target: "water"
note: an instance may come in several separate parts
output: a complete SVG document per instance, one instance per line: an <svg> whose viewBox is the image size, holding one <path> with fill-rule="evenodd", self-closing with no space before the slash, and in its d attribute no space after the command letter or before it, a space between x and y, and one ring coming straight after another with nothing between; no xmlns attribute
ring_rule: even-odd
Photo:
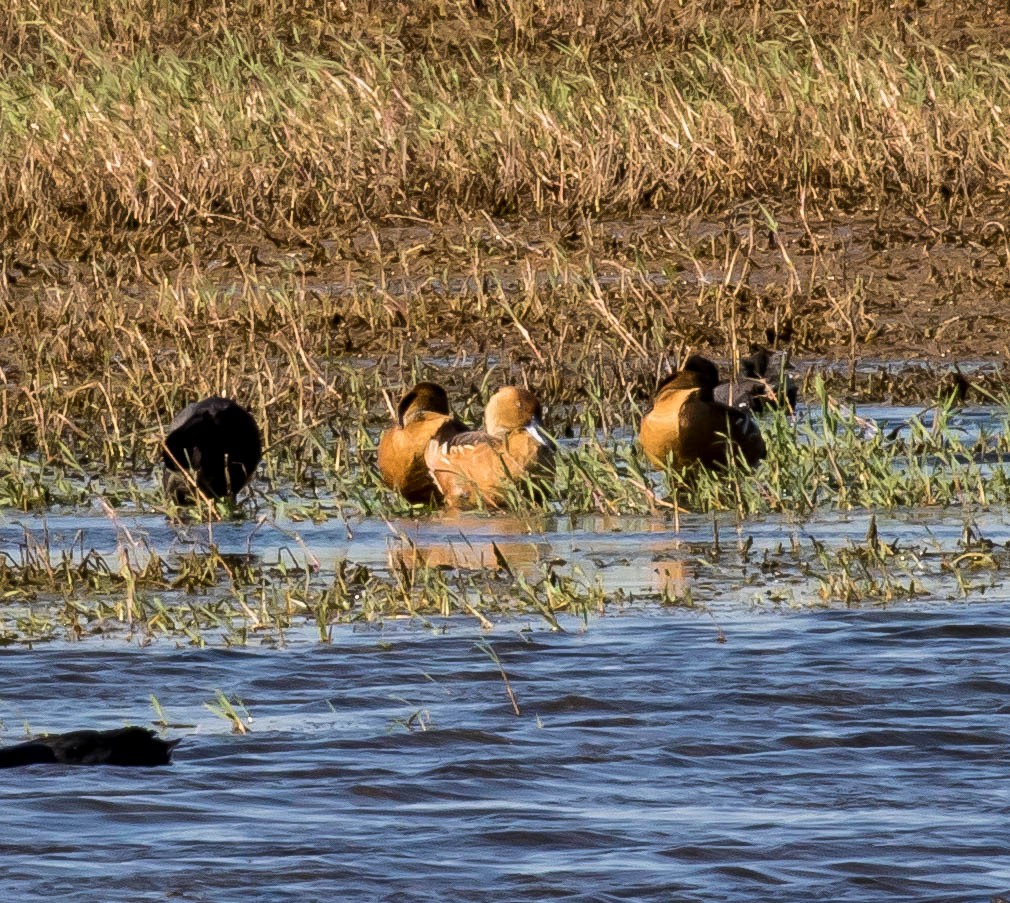
<svg viewBox="0 0 1010 903"><path fill-rule="evenodd" d="M880 537L910 550L908 569L927 590L911 602L840 610L817 596L818 580L809 570L813 542L835 551L866 536L870 512L824 512L805 519L682 516L678 534L668 520L638 517L528 518L445 515L386 523L261 524L246 522L179 527L153 516L123 514L117 524L89 511L0 519L0 547L11 553L27 540L115 556L125 534L167 555L206 543L268 561L309 551L325 574L344 558L380 570L400 555L465 569L487 567L498 548L518 571L533 573L547 559L581 572L624 601L589 619L563 618L564 632L551 632L536 615L498 621L490 632L464 617L333 626L331 644L319 644L311 627L289 629L282 645L198 649L164 638L142 648L120 637L0 647L0 741L17 742L25 732L151 723L155 694L180 743L173 767L148 770L43 766L3 772L0 900L535 901L982 901L1010 886L1010 720L1010 594L997 579L960 592L937 551L955 549L967 523L963 512L923 509L876 516ZM243 703L252 720L244 737L211 709L218 691ZM998 545L1010 541L1007 513L977 511L972 526ZM657 593L693 593L696 609L659 607ZM967 416L964 429L991 429L986 418ZM875 416L883 428L903 417L892 410Z"/></svg>
<svg viewBox="0 0 1010 903"><path fill-rule="evenodd" d="M1010 885L1010 775L1007 768L1010 618L1004 604L971 604L947 611L827 611L711 619L686 612L609 616L563 634L517 628L487 636L458 624L338 630L333 645L296 644L286 650L199 650L103 644L3 651L0 704L8 726L23 716L50 730L147 722L154 692L184 739L171 768L146 770L39 767L4 773L1 889L5 899L366 900L980 900ZM239 736L201 706L215 687L242 698L253 718L251 734ZM521 713L515 716L487 644L506 671Z"/></svg>

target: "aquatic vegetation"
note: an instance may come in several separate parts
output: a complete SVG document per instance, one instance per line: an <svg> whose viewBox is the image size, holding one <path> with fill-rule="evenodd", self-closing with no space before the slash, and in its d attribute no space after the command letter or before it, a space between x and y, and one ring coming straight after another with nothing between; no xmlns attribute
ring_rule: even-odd
<svg viewBox="0 0 1010 903"><path fill-rule="evenodd" d="M529 576L511 566L505 554L498 550L494 567L460 570L427 565L404 538L409 554L391 553L389 568L373 569L341 558L329 574L308 556L300 560L282 552L272 561L253 555L224 554L214 547L177 554L166 560L146 546L142 555L122 557L118 570L98 552L55 551L27 536L17 558L8 553L0 558L0 625L25 642L62 637L77 639L108 633L123 635L144 643L166 633L200 646L207 642L244 645L254 638L283 644L286 631L314 623L320 640L326 641L331 624L405 616L422 617L464 615L491 629L494 618L529 611L559 630L558 613L583 616L604 606L602 587L576 572L562 574L548 561Z"/></svg>
<svg viewBox="0 0 1010 903"><path fill-rule="evenodd" d="M951 41L946 8L933 4L913 30L875 9L814 4L802 14L765 4L544 2L411 4L383 14L355 4L336 19L325 5L245 2L181 13L170 4L116 0L101 14L78 2L15 4L0 23L0 43L10 63L0 75L7 191L0 200L0 530L0 642L120 635L142 642L284 643L293 631L328 639L335 624L460 616L492 629L498 617L528 616L548 627L641 601L710 609L715 596L704 580L727 568L718 530L744 533L763 520L791 526L830 516L895 516L921 508L971 517L1008 502L1006 430L996 424L965 434L953 404L980 399L1007 411L1003 354L1008 246L1002 227L1008 68L998 26ZM453 534L452 519L393 494L379 476L377 445L405 388L437 379L471 424L497 389L515 383L538 396L559 446L549 492L524 479L503 489L502 510L513 526L485 542L472 536L484 513ZM761 417L767 459L718 471L653 471L633 438L658 384L693 352L712 354L735 378L764 346L794 365L802 405ZM807 605L917 599L937 586L968 598L1003 566L994 552L951 549L882 559L834 543L802 546L809 562L768 558L767 580L729 569L772 600ZM236 398L262 427L263 461L242 500L174 510L157 482L171 417L195 398ZM556 552L552 527L590 522L617 533L642 520L675 547L699 516L715 532L684 561L656 549L656 578L608 582L620 555L588 565L578 548ZM877 426L852 407L870 400L923 405L897 425ZM516 534L542 537L535 550L505 548ZM49 521L83 522L50 534Z"/></svg>
<svg viewBox="0 0 1010 903"><path fill-rule="evenodd" d="M1006 549L971 526L973 517L1010 503L1010 486L1003 463L1010 443L1004 431L966 434L950 408L939 404L890 433L836 404L821 382L811 383L812 406L793 419L780 410L763 417L769 457L753 468L731 461L725 470L652 472L633 443L583 442L560 453L552 499L539 505L518 489L506 500L511 515L476 514L454 539L451 522L407 505L379 484L371 465L331 477L321 471L308 499L286 492L285 500L256 499L242 507L274 507L254 521L241 507L220 520L176 524L176 534L242 528L247 552L226 551L212 542L189 540L167 554L141 532L135 535L107 508L117 545L113 555L83 546L54 547L48 535L24 527L19 545L0 554L0 627L6 642L116 634L144 644L168 635L193 644L285 643L289 634L310 631L326 643L334 625L397 618L469 617L490 631L500 617L529 616L553 630L563 629L561 616L585 618L627 605L658 604L709 610L721 596L713 589L722 580L739 596L790 605L888 604L900 601L965 598L988 591L1010 563ZM606 534L644 521L657 541L657 582L646 567L624 585L609 582L607 557L585 559L574 551L558 557L547 520L577 524L584 518L601 518L601 543L631 549ZM966 525L957 544L885 539L871 511L892 517L929 510L960 513ZM790 539L790 549L754 549L739 537L767 518L778 519ZM808 533L816 523L842 516L868 520L863 541ZM356 530L385 518L388 549L385 562L355 559L377 542L357 543ZM692 539L696 551L670 559L664 552L699 518L712 517L705 540ZM311 531L335 523L346 551L321 562ZM480 523L532 538L532 546L466 536ZM134 517L148 517L144 496L138 492ZM355 497L341 498L342 488L360 478ZM727 529L738 537L734 548L723 545ZM414 537L419 529L433 534L422 546Z"/></svg>
<svg viewBox="0 0 1010 903"><path fill-rule="evenodd" d="M236 698L231 699L218 689L214 703L204 703L204 708L231 724L232 733L245 734L249 732L252 718L242 701Z"/></svg>
<svg viewBox="0 0 1010 903"><path fill-rule="evenodd" d="M531 516L648 515L662 519L676 532L682 515L726 511L741 519L772 514L804 517L823 510L892 510L925 506L974 508L1007 504L1010 494L1002 459L1010 450L1005 432L980 432L968 439L950 421L952 410L943 404L924 411L894 436L836 403L823 383L815 379L808 386L810 405L794 419L779 411L761 418L770 455L754 469L732 461L726 470L652 473L634 443L602 439L572 445L559 454L552 497L545 505L532 504L522 491L509 496L508 508ZM251 556L224 556L212 546L166 557L147 542L121 534L118 563L92 550L54 550L26 529L20 549L0 555L0 591L21 599L61 600L59 610L42 618L23 611L19 616L32 636L51 635L59 626L77 636L99 628L104 621L124 623L139 631L177 631L198 643L204 631L218 629L235 642L246 642L250 631L277 629L312 618L322 637L332 620L410 615L523 611L551 612L553 605L509 571L508 601L487 574L462 577L424 567L417 556L382 573L347 562L324 583L303 543L294 558L279 557L269 568ZM336 519L351 538L361 518L421 513L382 488L370 452L373 434L362 432L347 460L356 463L336 470L318 467L308 487L294 481L282 494L267 493L223 515L241 519L266 506L272 519L322 524ZM46 487L37 507L77 509L94 483L64 461L42 467L22 458L9 473L25 486ZM106 503L106 513L115 524L115 509L154 513L164 510L155 486L136 485L120 472L116 508ZM223 584L230 588L229 597L204 604L164 605L161 593L196 592ZM572 610L591 610L602 601L585 594L572 600ZM539 581L545 594L555 584ZM836 599L840 593L830 587L825 594Z"/></svg>

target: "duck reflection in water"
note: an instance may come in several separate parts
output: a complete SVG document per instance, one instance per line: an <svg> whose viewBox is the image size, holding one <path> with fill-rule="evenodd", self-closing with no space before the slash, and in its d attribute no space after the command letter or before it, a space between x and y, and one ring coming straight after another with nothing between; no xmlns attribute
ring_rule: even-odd
<svg viewBox="0 0 1010 903"><path fill-rule="evenodd" d="M465 541L461 540L419 545L408 543L390 550L390 565L406 567L409 571L421 567L470 571L499 570L506 566L512 571L531 577L538 573L537 564L549 557L550 547L530 542Z"/></svg>

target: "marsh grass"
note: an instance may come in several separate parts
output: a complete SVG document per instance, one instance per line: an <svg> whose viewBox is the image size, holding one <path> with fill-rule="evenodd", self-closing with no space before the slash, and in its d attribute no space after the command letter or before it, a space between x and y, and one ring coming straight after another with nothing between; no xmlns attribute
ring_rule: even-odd
<svg viewBox="0 0 1010 903"><path fill-rule="evenodd" d="M105 633L131 637L143 644L166 634L199 646L209 642L243 646L258 637L261 642L284 644L286 631L315 625L320 640L327 641L331 624L401 617L424 618L460 615L474 619L487 630L496 618L530 612L559 630L558 614L585 616L602 608L606 600L600 586L577 569L559 572L551 562L537 566L536 575L513 568L499 550L497 567L466 570L427 566L419 556L392 556L389 569L374 570L342 558L331 572L322 572L307 551L304 560L280 549L272 562L253 555L223 554L214 547L161 557L148 548L145 555L120 556L118 566L95 550L56 549L27 533L18 555L0 555L0 609L5 637L25 642L57 638L81 639Z"/></svg>
<svg viewBox="0 0 1010 903"><path fill-rule="evenodd" d="M1004 432L965 442L948 405L937 405L893 437L834 401L823 384L814 384L814 404L795 418L780 412L762 419L770 456L753 470L736 461L726 472L658 473L646 468L636 448L624 443L583 443L560 454L553 499L542 506L518 491L510 501L515 531L537 534L547 518L647 516L675 537L681 517L713 515L713 536L689 566L714 582L747 583L756 565L769 599L791 600L788 604L887 604L929 597L960 598L987 591L1010 562L1005 551L970 525L971 513L1010 503L1010 487L1002 460L1010 453ZM193 644L286 643L289 632L311 630L325 643L334 625L402 617L419 619L463 617L490 631L500 618L532 617L550 629L563 630L562 618L585 618L623 605L654 603L709 610L713 596L703 586L640 588L630 593L605 587L600 573L537 553L531 562L492 542L490 553L432 558L387 519L392 538L387 567L365 566L347 556L324 568L295 528L260 519L248 541L264 529L279 532L270 555L223 553L212 543L163 554L119 524L114 508L106 507L119 539L116 555L101 554L82 545L59 549L26 528L20 548L0 553L0 628L6 642L114 634L145 643L166 635ZM839 545L793 537L790 550L765 552L759 562L747 546L723 546L717 518L741 525L756 517L784 517L796 523L823 512L895 512L928 508L963 510L966 526L958 548L907 545L883 538L871 516L865 542ZM325 506L303 503L305 520L340 519L351 542L358 522L386 503L375 487L360 511L338 500ZM295 511L298 501L287 501L283 510ZM321 496L338 489L319 485Z"/></svg>
<svg viewBox="0 0 1010 903"><path fill-rule="evenodd" d="M856 374L850 335L855 322L862 342L880 325L871 317L833 315L844 299L824 294L838 278L826 261L809 263L811 281L800 298L783 281L754 283L778 253L757 248L758 221L751 217L736 231L724 230L689 243L657 221L629 235L601 262L596 241L609 230L595 226L580 251L558 255L562 239L551 233L543 251L513 252L495 245L503 227L474 224L443 234L427 229L409 260L397 259L398 247L408 238L375 236L379 256L341 272L339 280L259 265L211 268L212 261L167 257L139 276L106 263L35 276L13 286L0 285L0 391L0 503L23 511L72 501L81 482L118 503L137 491L149 505L155 498L116 481L124 474L157 476L165 426L190 401L216 393L235 397L251 410L264 431L265 455L261 472L269 486L294 485L305 496L326 485L358 511L376 511L378 483L373 468L375 441L401 391L420 378L446 383L458 415L476 425L485 398L505 382L529 385L549 406L549 425L559 437L620 434L638 421L657 382L688 349L730 346L731 364L767 331L782 327L790 307L802 303L806 315L791 326L792 340L815 348L840 342L851 351L849 367L808 372L802 380L822 375L835 396L925 401L936 396L950 378L947 367L890 368ZM990 398L1006 391L995 367L970 378ZM515 283L498 280L485 292L485 275L515 270ZM475 274L454 285L452 273L470 265ZM746 244L755 245L745 265L733 257ZM675 262L681 276L662 276L658 269ZM722 274L716 283L692 275L714 270ZM249 250L238 240L221 254ZM523 230L513 226L510 241L519 242ZM440 241L451 237L452 249L439 251Z"/></svg>
<svg viewBox="0 0 1010 903"><path fill-rule="evenodd" d="M735 460L727 470L668 471L658 479L632 444L618 443L616 448L587 442L562 457L557 486L563 512L674 514L679 511L733 511L741 518L764 514L807 515L821 508L887 510L910 507L1007 504L1009 487L1003 461L1010 451L1005 432L979 436L967 444L961 431L950 426L951 406L942 402L921 412L932 421L928 429L916 416L908 422L907 436L891 437L851 409L841 409L821 380L810 383L811 402L796 419L781 410L760 419L769 452L767 460L752 469Z"/></svg>
<svg viewBox="0 0 1010 903"><path fill-rule="evenodd" d="M754 469L736 460L725 470L656 473L643 458L633 440L597 434L597 438L565 440L557 457L555 477L546 498L540 486L520 486L506 495L505 508L516 512L544 510L561 515L590 513L674 515L680 511L735 511L741 518L764 513L805 514L824 507L881 509L978 503L984 505L1007 503L1008 483L1002 461L1010 452L1010 441L1002 430L980 434L967 443L960 428L951 428L952 403L944 398L911 418L902 432L891 435L835 400L825 381L816 376L807 383L808 403L796 418L779 409L760 420L770 455ZM271 515L274 522L343 520L352 536L354 519L424 514L425 506L411 506L383 486L374 465L377 432L362 425L370 417L363 400L376 393L357 386L352 396L360 406L340 414L344 420L362 419L343 428L311 427L293 446L276 439L262 477L242 504L183 509L167 505L155 483L136 480L126 467L108 461L109 473L92 464L86 469L66 451L56 460L41 464L39 454L7 460L0 487L5 508L24 511L75 510L96 500L114 518L113 510L124 507L198 522ZM598 423L593 409L568 414L584 427ZM465 419L476 422L475 409L466 403L458 408ZM272 435L269 417L264 432Z"/></svg>
<svg viewBox="0 0 1010 903"><path fill-rule="evenodd" d="M941 4L927 4L910 24L884 4L687 2L672 7L643 0L615 7L595 0L515 2L422 2L379 10L370 4L244 0L217 7L111 0L104 3L14 3L0 19L2 146L4 244L62 255L82 237L155 250L198 227L246 224L294 235L366 216L399 215L441 218L455 210L480 208L503 215L627 213L652 206L690 208L784 192L803 205L898 194L912 205L936 206L950 216L969 208L977 186L1006 184L1010 151L1004 139L1010 82L1003 40L1008 23L981 2L956 20Z"/></svg>
<svg viewBox="0 0 1010 903"><path fill-rule="evenodd" d="M598 2L422 3L395 10L247 0L212 8L111 0L103 4L15 4L0 17L0 117L0 224L0 447L4 454L95 476L154 466L167 421L187 403L215 392L240 398L266 430L268 481L314 486L324 473L350 472L367 460L390 401L417 378L441 378L468 415L502 382L526 382L560 414L553 426L560 435L608 433L634 421L660 377L689 349L715 349L735 366L752 343L767 341L810 353L843 350L850 369L834 373L834 393L921 400L933 395L943 371L856 373L859 350L927 336L943 348L990 333L989 352L1003 351L1002 303L1010 253L1000 221L1008 152L1002 139L1008 66L990 10L986 30L949 32L950 16L939 4L918 12L916 29L897 24L883 5L686 3L670 8L641 0L618 9ZM39 486L0 487L8 506L26 511L47 503ZM964 293L992 301L991 318L962 316ZM950 314L930 326L892 313L918 306Z"/></svg>
<svg viewBox="0 0 1010 903"><path fill-rule="evenodd" d="M563 444L552 498L539 506L518 491L506 507L532 525L544 517L649 515L675 530L688 513L802 517L816 511L958 506L966 511L1008 503L1004 433L967 443L948 423L949 366L862 366L865 355L1005 355L1010 248L1003 225L1010 148L1005 139L1010 97L1009 18L981 2L958 12L930 2L905 17L885 3L677 3L532 0L385 4L242 0L217 5L109 0L100 4L43 0L0 10L0 514L162 515L182 529L244 520L277 528L336 521L351 539L360 520L428 517L381 486L374 448L402 390L422 378L446 383L457 414L474 426L490 393L507 382L529 386L548 406L548 425ZM498 617L529 612L550 626L621 601L575 569L543 563L531 574L506 557L483 569L429 567L416 555L376 570L350 560L324 573L293 527L289 553L268 562L224 556L212 544L179 554L146 547L118 530L115 556L33 540L0 552L0 639L81 636L106 631L194 642L277 642L308 624L324 640L336 622L459 614L490 628ZM753 471L735 463L728 473L654 474L632 441L658 381L691 350L715 353L733 370L757 343L817 363L798 374L809 406L798 419L763 418L770 457ZM157 484L166 424L186 404L215 393L238 398L264 429L265 461L239 505L168 507ZM824 562L822 602L915 595L917 580L857 554ZM923 404L923 416L895 438L874 430L847 408L868 399ZM998 365L967 372L980 397L1007 407L1004 373ZM949 578L974 587L986 552L952 556ZM705 606L703 591L668 598Z"/></svg>

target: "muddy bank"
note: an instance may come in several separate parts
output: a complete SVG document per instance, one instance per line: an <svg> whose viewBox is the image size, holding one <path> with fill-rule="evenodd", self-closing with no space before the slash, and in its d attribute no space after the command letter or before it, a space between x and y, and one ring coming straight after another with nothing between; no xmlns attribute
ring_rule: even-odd
<svg viewBox="0 0 1010 903"><path fill-rule="evenodd" d="M928 403L949 390L955 362L983 391L975 400L997 400L1004 395L1010 247L997 205L955 222L936 220L900 209L818 212L788 218L755 204L736 207L717 219L656 214L628 220L575 218L509 222L478 215L444 227L417 219L387 219L350 229L302 235L197 232L155 254L96 252L81 260L19 261L8 269L0 293L0 446L16 453L102 461L102 473L128 462L157 459L161 430L176 412L196 398L219 394L242 398L295 469L309 458L325 467L334 434L351 450L368 444L357 431L387 423L393 398L419 377L446 383L462 415L477 420L490 389L508 382L526 383L557 415L561 432L622 429L637 422L660 377L690 350L710 354L728 368L760 344L788 354L804 382L824 375L838 400Z"/></svg>
<svg viewBox="0 0 1010 903"><path fill-rule="evenodd" d="M328 330L343 353L368 357L401 352L449 357L497 351L537 363L553 343L573 344L585 338L596 322L615 333L632 356L673 355L688 347L728 358L763 342L790 349L794 359L912 361L940 364L955 360L1002 361L1008 351L1010 244L1003 207L995 199L972 218L944 221L896 208L777 216L758 203L741 205L715 219L656 212L626 220L577 218L506 221L479 215L447 226L394 216L340 231L326 230L307 235L194 232L190 241L159 254L96 253L79 261L15 261L7 273L9 304L44 299L89 281L116 294L117 302L144 318L165 278L190 287L199 282L231 295L256 287L300 289L309 299L301 308L308 325Z"/></svg>

